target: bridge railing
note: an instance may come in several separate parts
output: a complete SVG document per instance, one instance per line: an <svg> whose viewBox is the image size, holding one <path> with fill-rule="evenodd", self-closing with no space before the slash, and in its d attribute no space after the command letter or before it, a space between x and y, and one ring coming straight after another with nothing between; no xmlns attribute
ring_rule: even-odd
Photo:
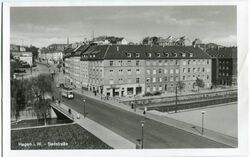
<svg viewBox="0 0 250 157"><path fill-rule="evenodd" d="M74 115L71 113L70 113L65 109L60 106L60 104L51 103L50 105L52 105L50 106L56 109L63 114L69 118L73 120L74 120Z"/></svg>
<svg viewBox="0 0 250 157"><path fill-rule="evenodd" d="M156 106L148 107L148 110L157 110L163 112L168 112L178 110L184 110L193 108L197 108L202 107L215 105L227 103L233 102L237 101L237 97L232 97L228 98L219 98L211 100L203 100L199 102L189 102L181 104L174 105L174 104L163 106Z"/></svg>
<svg viewBox="0 0 250 157"><path fill-rule="evenodd" d="M203 93L199 93L184 95L177 95L177 101L178 103L187 102L197 102L203 100L211 100L221 98L226 98L237 97L237 89L232 89L234 90L220 91ZM136 104L137 107L144 106L163 104L171 104L176 102L176 96L165 96L167 97L153 98L144 98L135 100L123 101L126 105Z"/></svg>

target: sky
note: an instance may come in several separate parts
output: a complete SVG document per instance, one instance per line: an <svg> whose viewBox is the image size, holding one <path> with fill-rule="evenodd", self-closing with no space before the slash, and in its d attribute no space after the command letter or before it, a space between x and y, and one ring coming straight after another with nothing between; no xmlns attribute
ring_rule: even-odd
<svg viewBox="0 0 250 157"><path fill-rule="evenodd" d="M237 46L237 15L235 6L146 6L137 6L110 7L106 6L94 7L12 7L10 11L10 19L11 43L27 45L33 45L39 47L47 46L53 43L66 43L69 36L69 43L83 41L85 38L90 39L94 34L94 37L103 35L123 37L132 42L141 42L144 37L151 36L159 36L165 38L169 36L178 37L185 36L192 41L196 38L200 38L203 43L216 43L225 46Z"/></svg>

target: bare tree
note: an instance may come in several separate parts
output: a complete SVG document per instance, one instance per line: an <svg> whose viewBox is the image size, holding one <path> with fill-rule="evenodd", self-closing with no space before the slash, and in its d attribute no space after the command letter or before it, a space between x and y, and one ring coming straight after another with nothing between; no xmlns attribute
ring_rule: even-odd
<svg viewBox="0 0 250 157"><path fill-rule="evenodd" d="M177 87L180 91L181 93L182 91L185 87L185 83L181 81L178 81L177 83Z"/></svg>
<svg viewBox="0 0 250 157"><path fill-rule="evenodd" d="M196 82L195 83L198 88L198 93L200 88L204 88L205 84L203 80L197 77Z"/></svg>

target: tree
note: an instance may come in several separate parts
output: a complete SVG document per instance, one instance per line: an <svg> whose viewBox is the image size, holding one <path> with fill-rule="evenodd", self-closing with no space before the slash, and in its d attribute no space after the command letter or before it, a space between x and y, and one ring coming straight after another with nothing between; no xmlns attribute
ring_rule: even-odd
<svg viewBox="0 0 250 157"><path fill-rule="evenodd" d="M16 80L12 79L11 82L11 110L13 115L14 113L16 120L19 118L19 112L24 109L26 105L25 90L23 87L23 82L20 80Z"/></svg>
<svg viewBox="0 0 250 157"><path fill-rule="evenodd" d="M177 83L177 87L182 93L182 91L185 87L185 83L181 81L178 81Z"/></svg>
<svg viewBox="0 0 250 157"><path fill-rule="evenodd" d="M142 42L143 45L147 45L149 42L149 37L145 37Z"/></svg>
<svg viewBox="0 0 250 157"><path fill-rule="evenodd" d="M38 76L36 82L36 84L43 99L45 99L45 93L48 92L46 93L51 93L52 91L52 85L53 81L51 75L49 74L41 74L39 75Z"/></svg>
<svg viewBox="0 0 250 157"><path fill-rule="evenodd" d="M196 82L195 83L198 88L198 92L199 92L199 88L204 88L205 84L203 80L197 77Z"/></svg>
<svg viewBox="0 0 250 157"><path fill-rule="evenodd" d="M159 45L158 40L159 40L158 37L155 36L151 38L153 46L154 45Z"/></svg>
<svg viewBox="0 0 250 157"><path fill-rule="evenodd" d="M31 46L27 48L27 52L28 51L32 52L32 58L34 64L34 60L38 58L38 49L40 49L36 47L31 45Z"/></svg>
<svg viewBox="0 0 250 157"><path fill-rule="evenodd" d="M36 102L34 104L34 108L38 119L44 119L44 123L46 126L46 121L47 117L51 116L50 115L50 105L49 107L50 100L48 99L43 99L41 95Z"/></svg>
<svg viewBox="0 0 250 157"><path fill-rule="evenodd" d="M50 74L41 74L37 76L39 77L33 77L29 79L20 80L12 79L11 80L11 112L12 116L15 116L16 120L19 118L19 113L27 107L27 105L32 105L34 110L37 114L37 119L43 118L46 124L46 116L47 118L49 114L50 116L49 107L50 100L46 99L45 96L46 93L50 93L52 92L52 88L53 82L51 77Z"/></svg>

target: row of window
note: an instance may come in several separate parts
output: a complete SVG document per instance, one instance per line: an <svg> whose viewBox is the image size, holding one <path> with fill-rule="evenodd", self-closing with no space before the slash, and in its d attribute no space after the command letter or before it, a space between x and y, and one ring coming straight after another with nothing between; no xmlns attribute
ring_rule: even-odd
<svg viewBox="0 0 250 157"><path fill-rule="evenodd" d="M180 60L154 60L149 61L146 61L146 65L148 66L155 65L153 66L160 65L158 66L167 65L179 65L180 61ZM190 64L197 65L203 65L208 64L210 63L209 59L205 59L203 60L183 60L182 63L184 65L192 65ZM127 60L125 63L125 61L119 60L118 62L118 66L124 66L126 62L126 64L127 66L131 66L132 64L131 60ZM109 66L115 66L114 61L109 61ZM140 65L140 61L138 60L137 59L135 66L139 66Z"/></svg>
<svg viewBox="0 0 250 157"><path fill-rule="evenodd" d="M118 84L128 83L128 84L132 83L132 80L134 79L130 78L126 79L127 82L125 82L123 78L119 78L118 80ZM140 78L135 78L135 82L138 83L140 83ZM114 79L110 79L109 82L109 84L114 84Z"/></svg>
<svg viewBox="0 0 250 157"><path fill-rule="evenodd" d="M146 72L147 75L154 74L152 75L156 75L158 70L158 74L162 74L162 73L167 74L168 74L168 69L160 69L156 70L156 69L151 70L147 69ZM179 73L179 69L171 69L170 68L169 73L172 74L175 72L177 75Z"/></svg>
<svg viewBox="0 0 250 157"><path fill-rule="evenodd" d="M146 65L148 66L155 65L153 66L160 65L158 66L167 65L179 65L180 60L152 60L150 61L146 61ZM209 59L205 60L207 59L202 60L198 59L199 60L183 60L182 63L184 65L191 65L189 64L197 65L195 64L199 65L204 64L202 65L209 64ZM126 61L120 60L119 59L117 67L118 66L124 66L126 64L127 66L131 66L133 61L129 60ZM89 62L89 66L101 66L103 65L101 61L91 61L93 62ZM115 61L109 61L109 66L116 66ZM135 66L139 66L140 65L140 61L138 60L136 60ZM65 66L68 66L69 63L65 63ZM70 63L72 64L74 64L74 63ZM78 64L77 62L76 65ZM85 65L87 65L86 63Z"/></svg>
<svg viewBox="0 0 250 157"><path fill-rule="evenodd" d="M168 69L170 70L166 69L160 69L156 70L156 69L151 70L147 69L146 72L147 75L153 74L153 75L157 74L157 72L158 70L158 74L163 74L161 73L168 74L168 72L171 74L176 73L174 74L178 74L179 73L179 69ZM211 70L208 68L205 70L204 66L203 68L198 67L200 68L191 68L193 69L189 68L183 68L182 71L183 73L187 73L194 72L192 73L201 72L208 72Z"/></svg>
<svg viewBox="0 0 250 157"><path fill-rule="evenodd" d="M199 67L197 68L183 68L182 71L184 73L189 72L187 73L192 72L194 73L199 72L210 72L210 68L205 69L205 67L201 67L203 68Z"/></svg>
<svg viewBox="0 0 250 157"><path fill-rule="evenodd" d="M229 76L229 73L226 73L222 72L224 73L220 73L217 75L222 76Z"/></svg>
<svg viewBox="0 0 250 157"><path fill-rule="evenodd" d="M132 65L132 61L130 60L125 61L127 62L120 60L118 62L118 66L124 66L125 62L127 66L131 66ZM114 61L109 61L109 66L116 66L114 63ZM136 60L135 66L139 66L140 65L140 61L138 60Z"/></svg>
<svg viewBox="0 0 250 157"><path fill-rule="evenodd" d="M227 61L219 61L220 64L229 64L231 62Z"/></svg>
<svg viewBox="0 0 250 157"><path fill-rule="evenodd" d="M166 81L165 82L179 81L179 78L178 76L173 76L167 77L167 76L162 78L161 77L157 78L155 77L151 78L147 77L149 78L146 78L146 83L153 83ZM194 76L189 75L187 76L182 76L180 79L181 81L192 80L193 80L193 81L197 79L197 77L203 79L208 79L210 78L209 75L192 75Z"/></svg>
<svg viewBox="0 0 250 157"><path fill-rule="evenodd" d="M94 84L101 84L102 80L101 78L91 78L90 80L89 78L89 83Z"/></svg>
<svg viewBox="0 0 250 157"><path fill-rule="evenodd" d="M123 75L125 70L121 69L118 70L118 75ZM132 70L131 69L127 69L127 75L132 75ZM114 70L109 70L109 74L112 75L114 74ZM140 69L136 69L136 74L140 74Z"/></svg>
<svg viewBox="0 0 250 157"><path fill-rule="evenodd" d="M155 65L153 66L160 65L158 66L167 65L178 65L180 64L180 60L153 60L149 61L146 61L146 65L148 66ZM209 61L209 59L205 59L201 60L200 59L196 60L182 60L182 65L203 65L211 63Z"/></svg>
<svg viewBox="0 0 250 157"><path fill-rule="evenodd" d="M157 91L161 91L165 90L165 91L169 90L169 88L174 91L175 91L175 86L177 85L173 84L166 84L162 86L162 85L157 86L155 85L151 87L149 86L146 87L146 92L150 92L153 91L153 92ZM194 87L192 83L185 84L184 82L184 84L185 88L188 84L188 86L193 86L194 89Z"/></svg>
<svg viewBox="0 0 250 157"><path fill-rule="evenodd" d="M230 67L219 66L219 69L223 69L224 71L224 69L228 70L229 68Z"/></svg>
<svg viewBox="0 0 250 157"><path fill-rule="evenodd" d="M154 53L156 57L162 57L160 56L169 57L170 55L170 54L174 57L178 57L177 53L171 52L173 53L169 52L163 52L163 56L161 53L157 52L155 53ZM182 58L183 57L190 56L188 57L193 57L193 53L186 53L188 54L184 53L181 53ZM148 57L152 57L152 55L153 53L146 52L146 56ZM137 59L138 58L140 57L140 53L134 53L134 55ZM131 56L132 58L132 53L126 53L126 56L130 58Z"/></svg>

